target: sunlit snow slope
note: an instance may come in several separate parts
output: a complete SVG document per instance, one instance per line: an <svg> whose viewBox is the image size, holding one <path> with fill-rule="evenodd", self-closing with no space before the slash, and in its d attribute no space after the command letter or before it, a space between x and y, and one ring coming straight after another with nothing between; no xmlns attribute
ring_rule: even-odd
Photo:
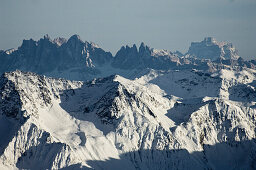
<svg viewBox="0 0 256 170"><path fill-rule="evenodd" d="M222 70L212 74L206 74L196 70L188 71L156 71L152 70L138 79L130 80L117 75L93 80L89 82L71 81L60 79L54 79L28 72L15 71L3 74L0 80L0 169L107 169L256 169L256 145L255 141L256 123L256 82L255 70L245 69L241 71Z"/></svg>

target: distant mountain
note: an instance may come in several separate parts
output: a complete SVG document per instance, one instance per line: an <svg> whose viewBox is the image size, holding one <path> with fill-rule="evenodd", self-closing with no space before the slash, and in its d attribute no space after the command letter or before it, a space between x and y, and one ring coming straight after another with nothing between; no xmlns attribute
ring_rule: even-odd
<svg viewBox="0 0 256 170"><path fill-rule="evenodd" d="M211 37L207 37L201 42L192 42L188 52L187 54L191 55L200 59L210 59L214 61L214 60L221 59L231 59L236 60L239 58L238 53L238 52L235 48L231 43L223 42L217 42L216 39L215 39Z"/></svg>
<svg viewBox="0 0 256 170"><path fill-rule="evenodd" d="M151 170L162 169L193 169L197 170L210 169L216 170L221 169L245 169L252 170L256 169L256 60L246 61L239 57L234 47L227 43L220 43L210 37L199 43L192 43L188 53L173 52L166 50L157 50L142 43L138 49L135 45L122 47L115 56L90 42L83 42L76 34L67 40L63 38L57 38L53 40L46 36L38 41L31 40L25 40L18 49L0 51L1 69L0 81L0 170L19 169L94 169L98 170L103 169L147 169Z"/></svg>
<svg viewBox="0 0 256 170"><path fill-rule="evenodd" d="M93 43L83 42L78 35L73 35L68 41L62 38L58 38L54 40L51 40L48 35L38 41L31 40L24 40L21 46L16 50L12 49L1 53L0 56L2 63L0 68L0 72L12 71L17 69L26 71L30 71L35 72L41 74L48 74L52 76L55 74L60 74L67 71L71 74L73 72L86 74L90 71L90 74L97 74L98 71L96 67L104 65L110 62L112 58L112 54L103 50ZM70 78L68 74L66 78Z"/></svg>
<svg viewBox="0 0 256 170"><path fill-rule="evenodd" d="M112 64L113 67L116 67L122 69L147 68L158 69L167 69L174 68L181 64L179 62L179 56L175 55L169 51L165 50L159 50L153 49L147 46L143 43L142 42L138 50L135 44L133 47L125 46L127 47L122 47L117 53Z"/></svg>
<svg viewBox="0 0 256 170"><path fill-rule="evenodd" d="M235 48L229 43L221 42L221 43L212 38L207 38L203 41L198 43L192 43L188 52L184 55L178 51L174 52L166 50L159 50L149 47L142 42L138 49L135 44L131 47L123 46L114 57L110 52L106 52L95 44L87 41L83 42L78 35L74 35L67 40L63 38L57 38L52 41L48 35L38 41L31 40L24 40L21 46L17 49L12 49L4 51L0 51L0 58L1 62L0 73L17 70L29 71L48 76L59 78L64 78L72 80L91 80L94 78L108 76L114 74L119 74L128 78L133 78L145 69L168 70L187 70L196 69L211 72L224 68L232 68L239 69L243 67L255 68L256 60L246 61L239 57Z"/></svg>

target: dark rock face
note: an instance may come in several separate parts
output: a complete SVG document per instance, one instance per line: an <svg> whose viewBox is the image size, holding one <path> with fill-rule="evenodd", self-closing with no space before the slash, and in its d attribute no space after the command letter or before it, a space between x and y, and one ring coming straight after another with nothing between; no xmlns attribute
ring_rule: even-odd
<svg viewBox="0 0 256 170"><path fill-rule="evenodd" d="M239 58L237 50L235 49L231 43L221 42L217 42L214 38L210 37L208 37L203 40L204 41L198 42L192 42L190 47L188 53L189 54L196 57L200 59L208 59L215 60L219 58L228 59L237 59Z"/></svg>
<svg viewBox="0 0 256 170"><path fill-rule="evenodd" d="M18 69L25 71L30 71L42 74L56 70L64 70L72 68L82 67L84 69L88 68L92 68L96 65L103 65L106 63L111 61L112 57L111 53L106 52L92 43L87 42L83 42L78 35L74 35L67 41L62 38L58 38L52 41L48 36L44 36L44 38L37 41L31 40L24 40L21 46L16 50L9 52L8 51L0 53L0 57L3 64L0 69L0 72L4 72L11 71Z"/></svg>
<svg viewBox="0 0 256 170"><path fill-rule="evenodd" d="M2 51L0 49L0 62L1 60L0 74L6 72L18 70L34 72L36 73L58 78L63 78L75 80L90 80L97 77L106 76L113 74L119 74L125 76L132 70L139 71L144 69L171 70L197 69L212 72L224 67L226 65L231 66L246 67L255 69L256 64L255 60L250 61L246 61L237 55L237 51L231 43L219 42L212 38L206 38L201 42L192 43L187 54L184 55L177 51L173 53L166 50L157 50L149 47L142 42L138 49L135 44L132 47L124 46L118 51L114 58L110 52L107 52L100 48L95 44L90 42L82 41L78 35L73 35L67 40L63 38L58 38L51 40L49 36L47 35L38 41L31 40L24 40L22 44L17 50L13 49Z"/></svg>
<svg viewBox="0 0 256 170"><path fill-rule="evenodd" d="M114 67L125 69L132 69L138 67L139 65L140 60L138 51L136 45L133 45L133 47L126 46L126 47L123 46L117 53L112 64L113 68Z"/></svg>
<svg viewBox="0 0 256 170"><path fill-rule="evenodd" d="M15 87L14 83L9 80L4 75L0 77L0 114L4 114L8 117L12 117L15 118L20 112L21 105L22 105L20 96L18 92Z"/></svg>
<svg viewBox="0 0 256 170"><path fill-rule="evenodd" d="M115 67L123 69L146 68L161 69L168 69L173 68L178 65L179 65L179 57L168 51L164 50L155 50L151 48L150 48L143 43L142 42L138 50L135 44L133 47L125 46L127 47L122 47L117 53L112 64L114 68Z"/></svg>

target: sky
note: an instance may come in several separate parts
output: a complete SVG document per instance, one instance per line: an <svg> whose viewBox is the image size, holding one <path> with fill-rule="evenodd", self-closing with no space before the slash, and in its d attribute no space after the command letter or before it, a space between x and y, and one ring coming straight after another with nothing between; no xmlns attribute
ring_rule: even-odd
<svg viewBox="0 0 256 170"><path fill-rule="evenodd" d="M38 40L47 34L52 38L61 37L68 38L75 34L79 34L82 40L94 42L102 48L115 54L123 45L139 44L143 42L151 47L159 49L165 49L173 51L178 50L184 53L187 52L191 42L196 42L201 41L206 37L213 37L220 41L225 41L232 42L234 46L238 49L239 55L246 59L256 58L256 0L0 0L0 49L5 50L12 48L16 48L21 45L23 39L31 39Z"/></svg>

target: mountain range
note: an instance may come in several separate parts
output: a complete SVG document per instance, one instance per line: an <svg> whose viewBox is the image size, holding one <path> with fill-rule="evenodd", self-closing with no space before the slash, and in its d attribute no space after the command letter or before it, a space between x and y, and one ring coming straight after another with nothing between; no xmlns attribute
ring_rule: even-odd
<svg viewBox="0 0 256 170"><path fill-rule="evenodd" d="M113 56L110 52L106 52L95 44L87 41L83 42L78 35L73 35L67 40L63 38L58 38L51 40L49 36L47 35L38 41L31 40L24 40L21 46L17 49L12 49L4 51L0 51L1 66L0 73L11 71L20 70L34 72L43 75L59 78L64 78L72 80L90 80L96 77L105 77L114 74L119 74L128 78L133 78L140 72L145 69L167 70L171 69L184 70L194 69L203 70L209 72L213 72L221 68L232 67L236 66L239 67L255 68L256 60L246 61L241 57L238 56L238 53L231 43L222 42L218 42L213 38L210 37L206 38L201 42L192 42L187 54L183 54L177 51L173 52L166 50L159 50L149 47L142 42L138 49L135 44L132 47L124 46Z"/></svg>
<svg viewBox="0 0 256 170"><path fill-rule="evenodd" d="M83 42L76 34L69 39L58 38L53 40L46 36L38 41L31 40L24 40L19 48L0 52L1 63L0 68L2 75L0 79L0 169L153 169L215 169L256 169L256 60L246 61L239 56L237 51L231 43L219 42L212 38L206 38L201 42L192 43L187 53L173 52L166 50L157 50L149 47L142 43L138 49L135 45L122 47L114 56L90 42Z"/></svg>

